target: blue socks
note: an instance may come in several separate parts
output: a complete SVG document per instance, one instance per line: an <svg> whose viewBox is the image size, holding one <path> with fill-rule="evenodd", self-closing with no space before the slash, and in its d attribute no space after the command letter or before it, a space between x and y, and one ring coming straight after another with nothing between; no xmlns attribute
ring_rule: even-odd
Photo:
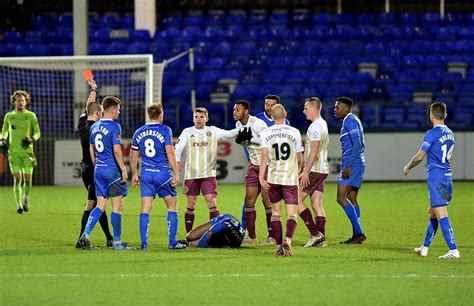
<svg viewBox="0 0 474 306"><path fill-rule="evenodd" d="M141 248L147 248L148 246L148 242L149 222L149 214L145 213L141 213L140 216L139 221L139 225L141 241Z"/></svg>
<svg viewBox="0 0 474 306"><path fill-rule="evenodd" d="M355 234L362 234L363 232L358 219L355 208L354 207L350 201L347 205L343 206L343 208L351 223L354 230Z"/></svg>
<svg viewBox="0 0 474 306"><path fill-rule="evenodd" d="M424 241L423 246L428 247L429 247L437 231L438 227L438 220L435 218L430 218L430 222L428 225L427 231L425 236L425 240Z"/></svg>
<svg viewBox="0 0 474 306"><path fill-rule="evenodd" d="M245 217L245 200L242 205L241 223L241 225L244 231L247 229Z"/></svg>
<svg viewBox="0 0 474 306"><path fill-rule="evenodd" d="M112 212L111 215L111 223L112 225L114 242L118 242L121 241L122 225L122 215L114 212Z"/></svg>
<svg viewBox="0 0 474 306"><path fill-rule="evenodd" d="M95 207L91 212L86 225L84 232L87 236L88 237L99 220L103 212L97 207Z"/></svg>
<svg viewBox="0 0 474 306"><path fill-rule="evenodd" d="M360 206L358 205L353 205L356 213L356 215L358 219L359 223L360 223Z"/></svg>
<svg viewBox="0 0 474 306"><path fill-rule="evenodd" d="M171 246L175 246L176 244L176 238L178 227L178 217L177 212L172 212L168 211L167 218L168 231L169 239L169 245Z"/></svg>
<svg viewBox="0 0 474 306"><path fill-rule="evenodd" d="M443 235L443 236L450 250L454 250L457 249L456 243L455 241L454 232L450 224L448 216L443 218L439 220L439 222Z"/></svg>

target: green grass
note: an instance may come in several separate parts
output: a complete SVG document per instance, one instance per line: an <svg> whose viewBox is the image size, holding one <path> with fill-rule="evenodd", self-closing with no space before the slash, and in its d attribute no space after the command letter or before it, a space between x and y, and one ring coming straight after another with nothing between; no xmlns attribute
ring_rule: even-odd
<svg viewBox="0 0 474 306"><path fill-rule="evenodd" d="M404 183L365 183L360 194L363 227L369 239L362 245L339 245L339 241L350 236L350 225L342 210L335 202L336 184L327 184L324 201L328 220L327 227L328 247L304 249L300 246L307 241L308 234L304 224L300 221L293 242L295 255L290 258L275 257L272 246L249 246L239 249L190 249L178 251L167 251L166 210L161 200L156 202L151 219L150 238L151 246L148 252L133 251L119 252L104 248L105 239L98 225L93 233L92 242L102 246L89 252L75 249L85 195L84 189L77 187L34 187L30 197L31 211L19 216L15 211L11 188L0 188L0 305L131 304L141 305L146 304L304 304L323 305L346 304L430 304L459 305L471 304L474 300L474 262L472 182L455 182L454 198L448 210L462 258L458 260L443 261L436 258L448 249L439 231L426 258L414 256L413 248L422 243L428 220L426 182ZM130 195L125 199L123 226L123 240L139 247L138 217L139 213L139 195L137 190L130 188ZM218 202L221 211L239 216L245 187L234 185L220 185ZM261 239L265 238L265 225L262 206L258 201L257 234ZM196 214L196 225L208 219L207 208L200 198ZM179 199L181 221L186 198L180 194ZM184 237L184 225L180 223L178 237Z"/></svg>

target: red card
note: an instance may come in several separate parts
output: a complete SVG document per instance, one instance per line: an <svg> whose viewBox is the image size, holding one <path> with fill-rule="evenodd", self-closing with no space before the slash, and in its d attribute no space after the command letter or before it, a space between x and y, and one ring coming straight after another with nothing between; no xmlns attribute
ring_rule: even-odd
<svg viewBox="0 0 474 306"><path fill-rule="evenodd" d="M85 70L84 73L84 78L87 80L92 80L94 78L93 74L91 70Z"/></svg>

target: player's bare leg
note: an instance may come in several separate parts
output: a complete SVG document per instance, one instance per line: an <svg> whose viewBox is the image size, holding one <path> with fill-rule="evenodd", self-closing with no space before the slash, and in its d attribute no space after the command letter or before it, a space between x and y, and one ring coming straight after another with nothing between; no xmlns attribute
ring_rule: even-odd
<svg viewBox="0 0 474 306"><path fill-rule="evenodd" d="M350 221L352 225L353 231L353 236L347 240L340 243L347 244L361 244L366 238L362 231L357 215L356 211L354 207L348 198L349 194L353 187L349 185L338 185L337 192L337 201L341 206L344 210Z"/></svg>
<svg viewBox="0 0 474 306"><path fill-rule="evenodd" d="M25 173L23 177L23 187L22 189L23 193L22 200L23 210L24 212L28 212L29 210L28 197L32 184L32 174L33 170L31 169L30 173Z"/></svg>
<svg viewBox="0 0 474 306"><path fill-rule="evenodd" d="M276 242L274 238L273 237L271 224L272 208L271 204L267 190L262 189L261 192L262 203L265 209L266 217L266 222L267 226L268 234L267 238L265 242L268 244L275 244Z"/></svg>
<svg viewBox="0 0 474 306"><path fill-rule="evenodd" d="M300 190L299 191L299 202L297 206L297 211L300 216L303 220L307 228L310 233L310 237L308 241L303 247L309 247L313 246L321 241L325 237L320 233L319 233L318 229L313 219L311 212L306 205L304 201L308 196L308 194Z"/></svg>
<svg viewBox="0 0 474 306"><path fill-rule="evenodd" d="M22 212L23 214L23 205L21 204L22 184L22 180L23 176L21 172L17 172L19 173L13 173L13 178L14 182L13 186L14 196L16 202L17 208L17 213L21 214Z"/></svg>
<svg viewBox="0 0 474 306"><path fill-rule="evenodd" d="M190 196L186 196L187 200L187 204L185 214L184 216L186 233L190 232L192 230L194 222L195 216L195 208L196 200L197 196L188 195Z"/></svg>
<svg viewBox="0 0 474 306"><path fill-rule="evenodd" d="M272 203L272 215L271 219L272 225L272 230L274 237L276 241L277 249L275 255L279 256L283 256L284 255L284 251L282 246L283 236L281 218L281 206L280 202L276 203Z"/></svg>
<svg viewBox="0 0 474 306"><path fill-rule="evenodd" d="M219 216L219 210L217 206L216 199L216 195L214 194L207 194L205 195L204 196L205 200L209 209L209 219L215 218L215 217Z"/></svg>
<svg viewBox="0 0 474 306"><path fill-rule="evenodd" d="M245 207L245 216L246 220L249 239L244 239L244 242L249 243L257 243L256 236L255 226L256 216L256 210L255 205L259 192L260 191L258 187L254 187L246 186Z"/></svg>
<svg viewBox="0 0 474 306"><path fill-rule="evenodd" d="M187 232L186 239L191 245L196 246L198 241L206 231L208 231L212 226L213 225L209 222L206 223L201 225L200 225L188 233Z"/></svg>

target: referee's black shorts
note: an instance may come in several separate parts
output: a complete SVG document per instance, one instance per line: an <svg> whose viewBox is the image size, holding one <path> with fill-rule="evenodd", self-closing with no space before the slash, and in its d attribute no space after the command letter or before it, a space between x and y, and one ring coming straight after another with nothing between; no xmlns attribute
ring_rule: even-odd
<svg viewBox="0 0 474 306"><path fill-rule="evenodd" d="M94 166L90 165L83 164L81 168L81 174L84 185L88 192L88 200L92 200L96 201L97 199L95 190L94 175Z"/></svg>

